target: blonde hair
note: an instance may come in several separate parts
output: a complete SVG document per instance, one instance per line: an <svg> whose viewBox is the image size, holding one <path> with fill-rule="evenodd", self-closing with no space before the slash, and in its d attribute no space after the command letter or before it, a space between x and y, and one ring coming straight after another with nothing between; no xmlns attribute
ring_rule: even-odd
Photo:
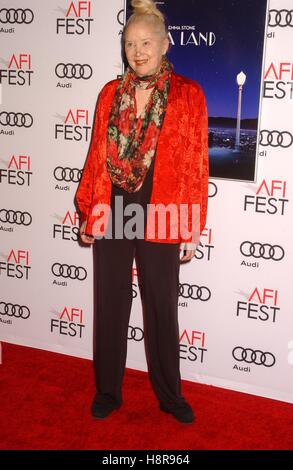
<svg viewBox="0 0 293 470"><path fill-rule="evenodd" d="M150 24L155 28L156 32L162 36L162 38L166 37L168 34L165 18L163 14L157 7L153 0L132 0L131 5L134 11L127 21L123 31L124 38L128 27L134 22L138 21L142 21L146 22Z"/></svg>

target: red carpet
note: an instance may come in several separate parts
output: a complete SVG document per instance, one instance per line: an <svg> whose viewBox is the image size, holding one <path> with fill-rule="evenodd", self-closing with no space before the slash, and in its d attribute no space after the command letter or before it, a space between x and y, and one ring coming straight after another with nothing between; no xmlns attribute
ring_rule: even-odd
<svg viewBox="0 0 293 470"><path fill-rule="evenodd" d="M160 411L146 373L127 369L124 380L124 405L120 410L116 411L106 420L95 420L91 418L90 407L94 392L92 361L6 343L2 343L3 347L3 363L0 367L0 420L1 424L0 437L0 449L51 449L154 450L167 449L171 450L244 449L293 449L293 406L282 402L184 381L183 390L185 397L189 400L197 414L197 421L191 425L181 425L171 416Z"/></svg>

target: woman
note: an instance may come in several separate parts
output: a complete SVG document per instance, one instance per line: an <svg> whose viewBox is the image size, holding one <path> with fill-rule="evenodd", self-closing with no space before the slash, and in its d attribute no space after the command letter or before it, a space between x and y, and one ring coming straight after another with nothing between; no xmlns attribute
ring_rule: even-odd
<svg viewBox="0 0 293 470"><path fill-rule="evenodd" d="M122 405L122 383L126 362L128 325L132 302L132 266L135 255L143 306L146 353L151 381L162 411L170 413L180 422L187 423L194 421L194 412L181 394L181 380L179 362L178 302L180 261L190 261L194 255L199 233L203 230L206 221L208 180L207 115L205 97L199 85L192 80L176 74L166 55L169 45L168 33L163 16L152 0L132 0L134 11L124 28L123 39L128 66L121 79L112 80L103 87L99 95L95 113L95 121L90 149L76 197L81 216L80 237L85 244L94 244L94 264L96 271L96 315L95 350L96 393L92 406L92 415L97 418L104 418ZM124 213L129 204L138 204L143 210L143 236L133 237L131 221ZM165 220L167 229L162 233L156 220L150 216L152 208L160 205L165 208L172 203L175 213ZM183 226L193 227L191 232L171 230L185 218L178 213L184 203L188 208ZM200 223L197 228L191 209L192 205L199 208ZM183 248L187 252L180 259L180 252ZM122 205L115 205L119 197Z"/></svg>

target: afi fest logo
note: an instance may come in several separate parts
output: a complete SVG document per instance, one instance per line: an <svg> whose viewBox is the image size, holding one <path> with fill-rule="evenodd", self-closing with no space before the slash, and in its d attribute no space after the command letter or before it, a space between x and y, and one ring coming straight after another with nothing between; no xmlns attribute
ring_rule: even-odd
<svg viewBox="0 0 293 470"><path fill-rule="evenodd" d="M50 333L56 333L60 335L64 335L81 339L84 331L85 326L83 318L84 314L82 309L73 307L65 306L61 312L54 312L57 318L52 318L50 324Z"/></svg>
<svg viewBox="0 0 293 470"><path fill-rule="evenodd" d="M198 362L203 363L207 349L205 346L206 340L206 333L204 332L194 330L190 331L184 329L179 338L180 355L180 359L187 360L191 362Z"/></svg>
<svg viewBox="0 0 293 470"><path fill-rule="evenodd" d="M134 299L138 297L139 292L140 292L142 297L143 297L143 285L140 281L139 276L139 272L137 267L135 266L136 267L132 267L132 299Z"/></svg>
<svg viewBox="0 0 293 470"><path fill-rule="evenodd" d="M133 299L139 296L138 295L139 289L142 289L142 285L139 280L139 275L138 268L136 267L132 267L132 299Z"/></svg>
<svg viewBox="0 0 293 470"><path fill-rule="evenodd" d="M21 54L12 54L12 55L7 62L7 68L0 68L0 84L5 84L13 86L25 86L23 85L31 86L31 77L34 72L32 69L32 63L31 54L19 53Z"/></svg>
<svg viewBox="0 0 293 470"><path fill-rule="evenodd" d="M58 219L58 223L53 223L53 239L59 239L69 241L77 241L79 238L79 216L76 211L72 212L72 213L68 210L63 217L56 214L54 217Z"/></svg>
<svg viewBox="0 0 293 470"><path fill-rule="evenodd" d="M247 301L238 300L236 310L236 316L240 318L246 318L250 320L255 320L265 322L270 322L275 323L279 317L280 309L278 305L279 297L278 290L266 288L262 289L262 290L255 287L250 295L242 294L246 297Z"/></svg>
<svg viewBox="0 0 293 470"><path fill-rule="evenodd" d="M92 24L94 20L91 16L92 5L92 1L71 1L67 9L59 7L59 11L63 12L63 17L57 18L56 23L56 34L77 35L90 35L92 30Z"/></svg>
<svg viewBox="0 0 293 470"><path fill-rule="evenodd" d="M9 278L23 279L28 280L31 267L29 261L29 251L27 250L15 249L17 250L11 249L5 261L0 261L0 276L3 276Z"/></svg>
<svg viewBox="0 0 293 470"><path fill-rule="evenodd" d="M6 164L6 168L0 168L0 184L16 185L16 187L23 186L29 187L31 183L31 178L33 174L31 170L31 157L27 155L12 155L10 159Z"/></svg>
<svg viewBox="0 0 293 470"><path fill-rule="evenodd" d="M278 63L274 62L271 62L266 71L264 77L263 96L264 98L282 100L292 100L293 96L293 62L282 62Z"/></svg>
<svg viewBox="0 0 293 470"><path fill-rule="evenodd" d="M91 132L91 126L89 126L89 114L88 110L84 109L69 109L65 118L58 115L58 117L64 122L61 124L55 124L55 138L56 140L60 139L66 141L83 141L88 142Z"/></svg>
<svg viewBox="0 0 293 470"><path fill-rule="evenodd" d="M244 202L244 211L272 215L285 215L286 210L289 199L286 198L287 185L287 181L278 180L274 180L270 181L263 180L257 190L255 195L245 195Z"/></svg>
<svg viewBox="0 0 293 470"><path fill-rule="evenodd" d="M203 260L210 261L211 259L211 253L214 248L213 241L213 232L211 228L206 228L202 231L201 236L200 242L197 248L194 257L199 260Z"/></svg>

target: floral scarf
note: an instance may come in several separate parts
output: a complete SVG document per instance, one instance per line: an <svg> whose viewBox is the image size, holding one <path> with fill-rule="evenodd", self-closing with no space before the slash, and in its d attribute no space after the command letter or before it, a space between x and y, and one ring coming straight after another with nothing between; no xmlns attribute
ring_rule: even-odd
<svg viewBox="0 0 293 470"><path fill-rule="evenodd" d="M140 77L128 66L116 90L110 114L107 132L107 153L106 164L108 173L113 183L130 193L138 191L142 185L155 154L158 139L165 115L170 84L171 73L173 66L165 56L158 71L150 76ZM140 116L136 117L136 108L135 91L137 86L146 89L153 88L149 100Z"/></svg>

